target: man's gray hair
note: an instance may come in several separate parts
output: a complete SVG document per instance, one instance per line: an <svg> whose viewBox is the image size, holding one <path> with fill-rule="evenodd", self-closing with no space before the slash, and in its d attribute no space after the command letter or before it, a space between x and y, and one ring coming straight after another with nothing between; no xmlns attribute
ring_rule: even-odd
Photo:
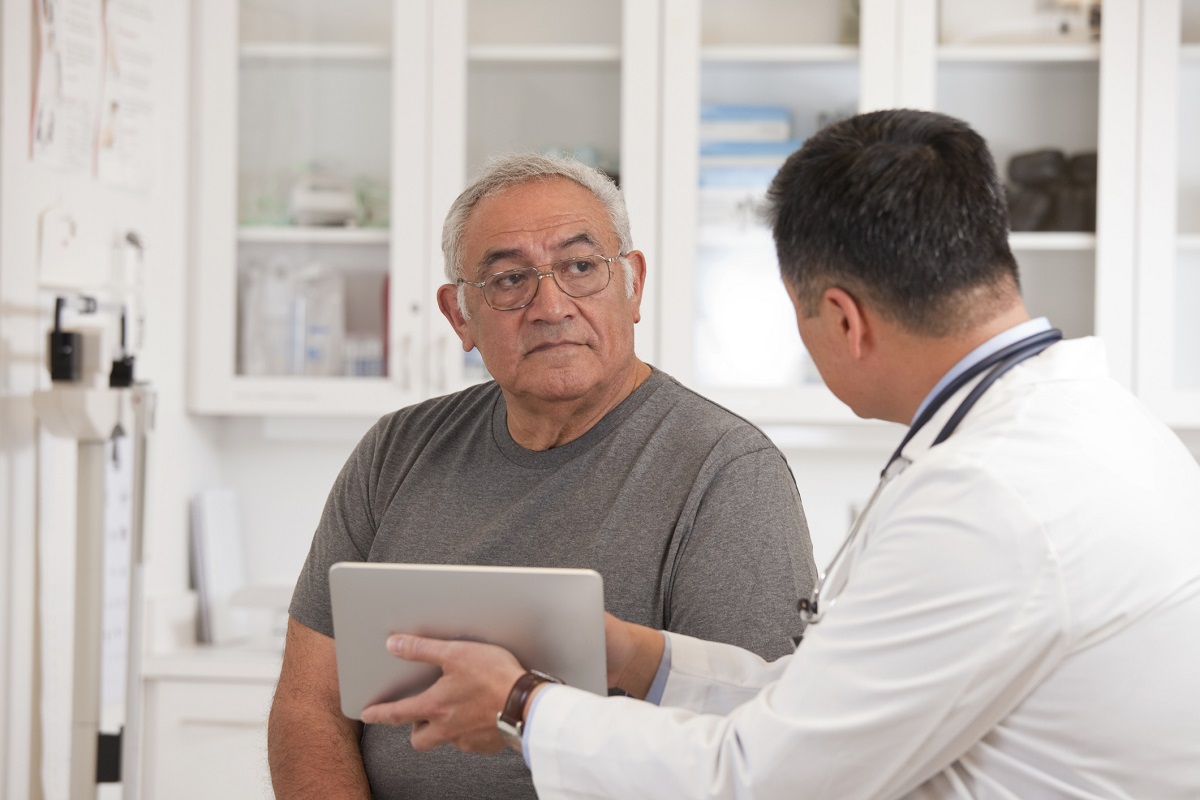
<svg viewBox="0 0 1200 800"><path fill-rule="evenodd" d="M572 181L592 193L604 206L619 242L620 253L625 254L633 248L628 213L622 194L609 176L574 159L551 155L527 153L496 156L489 160L483 170L452 204L443 225L442 246L446 279L452 283L463 277L462 244L470 214L482 199L512 187L539 181L561 178ZM622 258L627 296L632 296L634 275L626 260ZM458 287L458 305L465 318L469 317L465 301L465 287L461 283Z"/></svg>

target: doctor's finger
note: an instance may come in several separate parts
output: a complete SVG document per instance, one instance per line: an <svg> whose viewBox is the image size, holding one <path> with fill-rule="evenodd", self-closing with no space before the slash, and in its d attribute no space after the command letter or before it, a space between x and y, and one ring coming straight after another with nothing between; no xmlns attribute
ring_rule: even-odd
<svg viewBox="0 0 1200 800"><path fill-rule="evenodd" d="M419 752L427 752L443 745L449 744L464 752L494 754L503 751L507 746L500 736L494 724L483 730L473 729L461 729L449 720L440 722L434 721L427 724L418 723L414 725L411 740L412 747Z"/></svg>
<svg viewBox="0 0 1200 800"><path fill-rule="evenodd" d="M448 647L453 643L442 640L410 635L394 634L388 638L387 643L388 650L394 655L405 660L435 664L439 666L444 664L448 656Z"/></svg>
<svg viewBox="0 0 1200 800"><path fill-rule="evenodd" d="M361 719L364 723L373 724L385 724L398 726L413 723L427 721L436 713L434 707L423 694L393 702L377 704L364 708L361 714Z"/></svg>

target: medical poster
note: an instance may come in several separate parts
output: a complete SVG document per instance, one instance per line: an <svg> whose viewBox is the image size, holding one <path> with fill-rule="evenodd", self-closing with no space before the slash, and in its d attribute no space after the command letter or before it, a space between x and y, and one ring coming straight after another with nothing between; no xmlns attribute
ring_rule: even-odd
<svg viewBox="0 0 1200 800"><path fill-rule="evenodd" d="M103 0L103 23L104 61L96 140L96 174L102 182L114 186L142 190L149 187L153 155L153 59L152 40L153 10L151 0Z"/></svg>
<svg viewBox="0 0 1200 800"><path fill-rule="evenodd" d="M36 46L30 145L31 160L61 171L88 174L92 172L95 134L96 111L100 84L103 44L101 29L101 0L33 0L35 8Z"/></svg>

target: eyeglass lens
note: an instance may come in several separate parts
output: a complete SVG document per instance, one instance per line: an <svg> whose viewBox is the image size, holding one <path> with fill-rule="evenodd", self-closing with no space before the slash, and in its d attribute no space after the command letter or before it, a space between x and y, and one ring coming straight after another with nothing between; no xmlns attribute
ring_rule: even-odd
<svg viewBox="0 0 1200 800"><path fill-rule="evenodd" d="M576 298L585 297L603 290L611 278L610 264L601 256L584 256L559 261L552 264L546 272L540 272L535 266L502 272L487 278L484 287L485 300L496 310L513 310L529 305L535 297L542 277L551 274L559 289L569 296Z"/></svg>

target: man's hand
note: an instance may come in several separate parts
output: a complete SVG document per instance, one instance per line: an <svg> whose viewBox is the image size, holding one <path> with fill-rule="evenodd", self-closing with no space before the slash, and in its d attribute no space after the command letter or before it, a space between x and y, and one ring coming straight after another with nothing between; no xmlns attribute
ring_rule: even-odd
<svg viewBox="0 0 1200 800"><path fill-rule="evenodd" d="M629 695L638 699L645 699L663 657L664 645L662 633L646 627L623 621L605 612L605 627L608 685L622 689Z"/></svg>
<svg viewBox="0 0 1200 800"><path fill-rule="evenodd" d="M465 752L495 753L504 749L505 743L498 733L497 715L502 710L514 683L526 670L507 650L497 646L466 641L447 641L407 635L389 637L387 647L399 658L438 665L443 673L433 686L418 695L389 703L379 704L364 709L361 716L363 722L374 724L413 725L412 746L419 751L427 751L448 743Z"/></svg>

